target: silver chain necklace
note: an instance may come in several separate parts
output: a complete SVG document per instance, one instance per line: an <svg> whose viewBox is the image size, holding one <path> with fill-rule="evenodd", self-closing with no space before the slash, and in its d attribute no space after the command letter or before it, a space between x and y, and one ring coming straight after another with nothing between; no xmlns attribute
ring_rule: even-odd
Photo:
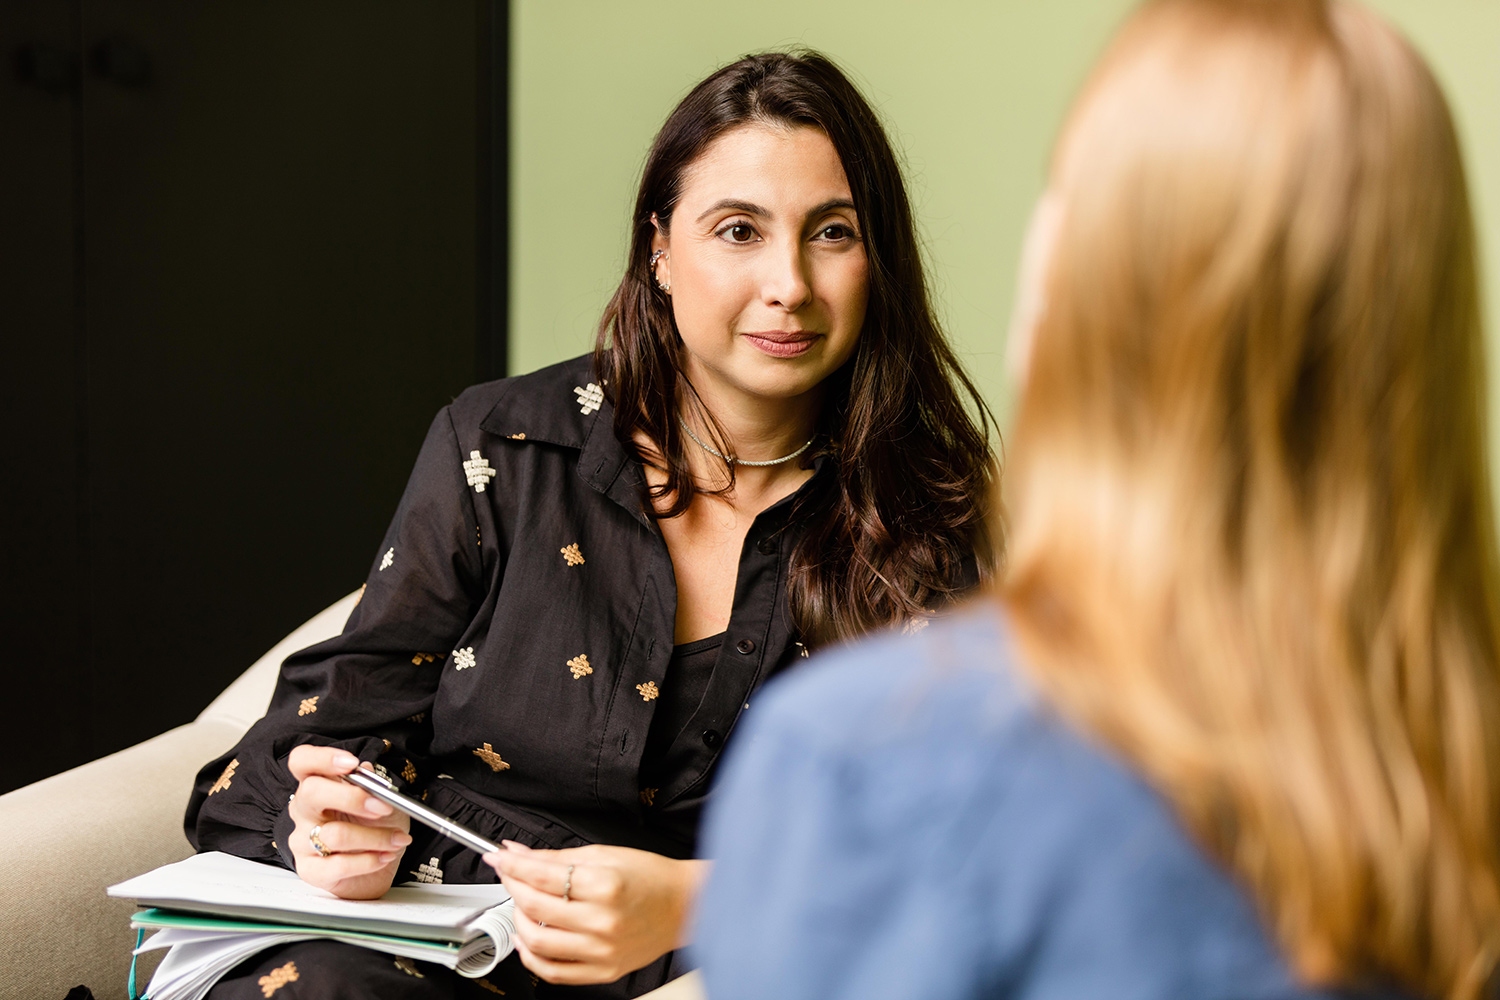
<svg viewBox="0 0 1500 1000"><path fill-rule="evenodd" d="M679 422L683 429L692 440L710 454L731 464L752 467L767 467L782 464L799 456L809 448L815 439L816 435L790 454L773 460L759 461L742 460L725 455L699 438L684 419L679 415Z"/></svg>

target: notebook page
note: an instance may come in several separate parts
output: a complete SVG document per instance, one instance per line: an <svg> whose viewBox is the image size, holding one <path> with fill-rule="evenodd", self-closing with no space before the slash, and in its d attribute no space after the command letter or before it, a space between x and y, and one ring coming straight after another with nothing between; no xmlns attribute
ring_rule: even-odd
<svg viewBox="0 0 1500 1000"><path fill-rule="evenodd" d="M217 852L196 855L110 887L107 891L111 897L133 899L150 905L196 904L200 906L281 911L315 917L365 921L385 921L406 926L453 929L461 928L480 913L510 898L501 885L412 885L395 887L379 900L345 900L303 882L294 872Z"/></svg>

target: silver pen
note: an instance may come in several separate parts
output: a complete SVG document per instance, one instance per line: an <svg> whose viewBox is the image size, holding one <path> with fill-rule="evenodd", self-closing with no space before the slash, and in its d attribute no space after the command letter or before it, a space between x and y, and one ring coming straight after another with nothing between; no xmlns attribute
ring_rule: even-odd
<svg viewBox="0 0 1500 1000"><path fill-rule="evenodd" d="M344 780L350 782L373 796L448 837L482 854L500 851L503 847L488 840L471 830L431 809L423 803L402 794L388 778L374 771L360 768L344 776Z"/></svg>

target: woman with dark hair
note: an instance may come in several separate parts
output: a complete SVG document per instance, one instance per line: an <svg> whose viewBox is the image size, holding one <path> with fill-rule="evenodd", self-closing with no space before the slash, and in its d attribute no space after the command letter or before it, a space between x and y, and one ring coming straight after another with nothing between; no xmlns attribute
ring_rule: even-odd
<svg viewBox="0 0 1500 1000"><path fill-rule="evenodd" d="M694 860L698 816L721 748L760 684L816 647L892 625L915 629L986 573L996 548L983 529L994 467L985 409L932 318L910 208L894 154L873 111L835 65L815 54L750 56L708 77L672 112L651 149L641 182L627 271L603 318L594 355L468 390L438 416L344 634L287 659L268 713L233 750L201 771L186 821L193 845L293 868L304 880L347 898L378 898L396 881L505 882L516 902L519 954L477 985L440 969L322 940L269 949L232 971L211 995L263 998L263 984L318 997L508 995L636 996L668 980L706 862ZM360 764L374 767L433 807L510 849L482 858L408 822L339 779Z"/></svg>

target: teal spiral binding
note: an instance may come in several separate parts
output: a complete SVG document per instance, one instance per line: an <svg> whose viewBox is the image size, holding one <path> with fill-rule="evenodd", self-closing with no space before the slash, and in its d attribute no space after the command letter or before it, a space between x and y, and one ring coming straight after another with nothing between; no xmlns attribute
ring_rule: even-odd
<svg viewBox="0 0 1500 1000"><path fill-rule="evenodd" d="M133 951L127 984L127 995L130 1000L147 1000L137 995L136 973L139 955ZM145 928L138 928L137 938L135 947L138 951L144 941Z"/></svg>

